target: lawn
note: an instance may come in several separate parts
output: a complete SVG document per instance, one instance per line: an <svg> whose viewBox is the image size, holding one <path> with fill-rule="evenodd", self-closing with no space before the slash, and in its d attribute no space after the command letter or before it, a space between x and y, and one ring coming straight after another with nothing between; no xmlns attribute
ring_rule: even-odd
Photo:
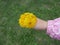
<svg viewBox="0 0 60 45"><path fill-rule="evenodd" d="M49 37L46 33L46 31L40 31L32 29L21 28L18 23L18 18L19 20L20 14L21 14L25 12L32 12L33 13L38 17L47 21L48 20L54 19L60 17L60 0L0 0L0 45L60 45L60 41L58 40L53 39Z"/></svg>

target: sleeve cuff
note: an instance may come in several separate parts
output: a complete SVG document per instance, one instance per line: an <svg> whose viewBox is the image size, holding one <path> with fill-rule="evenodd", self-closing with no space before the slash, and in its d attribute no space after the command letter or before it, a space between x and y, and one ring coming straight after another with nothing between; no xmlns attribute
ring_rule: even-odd
<svg viewBox="0 0 60 45"><path fill-rule="evenodd" d="M48 20L47 32L48 35L52 38L60 40L60 18L59 18L52 20Z"/></svg>

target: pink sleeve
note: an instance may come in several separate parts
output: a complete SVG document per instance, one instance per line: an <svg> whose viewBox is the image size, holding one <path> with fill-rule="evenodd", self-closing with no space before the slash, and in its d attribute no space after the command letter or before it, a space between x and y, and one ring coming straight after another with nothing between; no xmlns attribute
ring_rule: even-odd
<svg viewBox="0 0 60 45"><path fill-rule="evenodd" d="M60 18L56 18L58 19L50 20L48 22L47 33L50 37L56 39L60 40Z"/></svg>

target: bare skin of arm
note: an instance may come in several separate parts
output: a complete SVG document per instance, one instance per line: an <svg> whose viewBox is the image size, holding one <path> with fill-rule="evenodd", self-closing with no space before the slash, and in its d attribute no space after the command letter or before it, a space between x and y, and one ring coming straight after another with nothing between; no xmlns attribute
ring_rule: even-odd
<svg viewBox="0 0 60 45"><path fill-rule="evenodd" d="M35 29L43 30L47 29L47 23L48 25L47 21L45 21L41 19L37 18L37 22L34 28Z"/></svg>

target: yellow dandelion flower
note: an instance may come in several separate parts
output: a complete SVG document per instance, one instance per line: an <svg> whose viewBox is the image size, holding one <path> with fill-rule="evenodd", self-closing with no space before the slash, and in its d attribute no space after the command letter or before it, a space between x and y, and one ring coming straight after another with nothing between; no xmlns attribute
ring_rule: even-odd
<svg viewBox="0 0 60 45"><path fill-rule="evenodd" d="M19 24L21 27L32 28L34 27L37 21L37 20L36 16L32 13L28 13L30 12L22 14L21 15L19 19Z"/></svg>

